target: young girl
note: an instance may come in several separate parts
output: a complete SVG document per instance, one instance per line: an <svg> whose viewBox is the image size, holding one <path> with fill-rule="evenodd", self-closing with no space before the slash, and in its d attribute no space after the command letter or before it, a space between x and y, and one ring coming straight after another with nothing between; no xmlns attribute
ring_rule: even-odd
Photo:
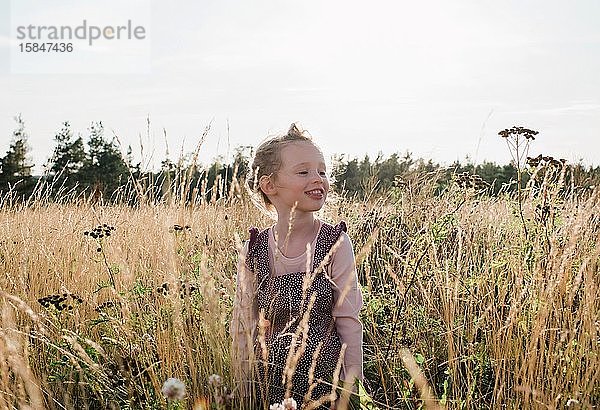
<svg viewBox="0 0 600 410"><path fill-rule="evenodd" d="M285 400L288 405L294 400L299 408L335 407L336 387L345 383L348 390L357 378L362 380L362 323L358 320L363 298L358 285L353 250L343 221L333 227L314 216L324 205L329 189L325 161L322 153L308 135L293 123L287 134L266 140L257 149L247 180L248 188L258 196L264 207L277 213L277 223L259 232L255 227L250 230L250 236L241 253L238 267L236 301L230 330L233 340L233 358L242 397L256 397L262 405L275 405Z"/></svg>

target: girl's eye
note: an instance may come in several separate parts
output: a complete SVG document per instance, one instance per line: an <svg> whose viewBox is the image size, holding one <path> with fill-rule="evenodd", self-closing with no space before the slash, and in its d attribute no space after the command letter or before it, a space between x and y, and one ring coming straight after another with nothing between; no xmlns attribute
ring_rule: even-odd
<svg viewBox="0 0 600 410"><path fill-rule="evenodd" d="M300 175L308 175L309 173L309 171L298 171L297 174ZM323 177L325 177L327 176L325 171L318 171L318 174Z"/></svg>

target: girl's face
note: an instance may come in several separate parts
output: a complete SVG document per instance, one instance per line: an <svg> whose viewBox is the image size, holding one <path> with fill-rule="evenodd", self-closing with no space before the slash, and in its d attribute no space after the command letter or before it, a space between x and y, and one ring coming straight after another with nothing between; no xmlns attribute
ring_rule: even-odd
<svg viewBox="0 0 600 410"><path fill-rule="evenodd" d="M273 176L273 194L268 196L279 212L281 207L285 207L289 210L297 203L296 210L302 212L312 212L321 209L326 199L329 188L329 182L327 178L325 161L319 149L309 142L294 142L284 146L281 151L281 167Z"/></svg>

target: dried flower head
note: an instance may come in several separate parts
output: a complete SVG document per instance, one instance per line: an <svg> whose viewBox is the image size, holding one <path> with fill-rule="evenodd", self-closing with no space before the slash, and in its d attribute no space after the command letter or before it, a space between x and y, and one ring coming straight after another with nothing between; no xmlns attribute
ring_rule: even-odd
<svg viewBox="0 0 600 410"><path fill-rule="evenodd" d="M98 305L95 309L98 313L102 312L107 309L118 307L117 303L113 302L115 301L108 300L108 301L102 303Z"/></svg>
<svg viewBox="0 0 600 410"><path fill-rule="evenodd" d="M503 130L498 133L500 137L507 138L514 138L523 137L527 140L535 140L535 136L539 134L539 132L533 130L518 126L513 126L512 128Z"/></svg>
<svg viewBox="0 0 600 410"><path fill-rule="evenodd" d="M169 400L180 400L184 398L186 393L185 384L180 380L176 378L170 378L165 381L161 390L164 396Z"/></svg>
<svg viewBox="0 0 600 410"><path fill-rule="evenodd" d="M175 289L171 289L170 283L166 282L162 283L161 286L157 287L156 290L157 293L162 296L166 296L170 293L175 293L179 292L179 297L183 300L186 296L190 296L193 293L199 291L199 286L180 281L176 284Z"/></svg>
<svg viewBox="0 0 600 410"><path fill-rule="evenodd" d="M156 288L156 292L160 295L166 296L168 294L169 290L169 284L166 282L165 281L162 285Z"/></svg>
<svg viewBox="0 0 600 410"><path fill-rule="evenodd" d="M296 410L297 408L297 403L294 398L287 398L282 401L281 405L283 409L289 409Z"/></svg>
<svg viewBox="0 0 600 410"><path fill-rule="evenodd" d="M216 374L213 374L208 377L208 384L211 386L216 388L221 386L222 382L222 377Z"/></svg>
<svg viewBox="0 0 600 410"><path fill-rule="evenodd" d="M178 232L187 231L191 231L191 227L192 226L188 225L183 226L178 224L174 224L172 228L170 230L177 233Z"/></svg>
<svg viewBox="0 0 600 410"><path fill-rule="evenodd" d="M542 161L543 156L540 154L536 157L527 157L526 161L527 165L534 168L538 166Z"/></svg>
<svg viewBox="0 0 600 410"><path fill-rule="evenodd" d="M60 294L56 294L43 297L38 299L38 302L45 308L49 308L52 306L59 311L67 310L69 311L73 310L76 305L83 303L83 299L75 294L65 293Z"/></svg>
<svg viewBox="0 0 600 410"><path fill-rule="evenodd" d="M561 168L567 163L567 159L557 159L551 156L545 156L540 154L536 157L527 157L526 163L531 167L535 168L539 166L544 166L548 167Z"/></svg>
<svg viewBox="0 0 600 410"><path fill-rule="evenodd" d="M116 228L113 226L104 223L88 231L85 231L83 234L90 237L94 239L102 239L102 238L111 236L111 234Z"/></svg>
<svg viewBox="0 0 600 410"><path fill-rule="evenodd" d="M297 403L294 398L289 398L285 399L280 403L271 404L269 408L271 410L285 410L289 409L296 410L297 408Z"/></svg>
<svg viewBox="0 0 600 410"><path fill-rule="evenodd" d="M489 184L481 178L483 177L476 174L471 174L466 171L455 175L455 181L459 187L469 189L467 188L472 188L476 190L479 190L487 188Z"/></svg>

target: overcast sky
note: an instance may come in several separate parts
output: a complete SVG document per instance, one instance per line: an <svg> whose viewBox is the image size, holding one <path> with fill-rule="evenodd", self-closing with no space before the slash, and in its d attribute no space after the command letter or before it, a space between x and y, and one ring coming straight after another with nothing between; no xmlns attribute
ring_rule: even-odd
<svg viewBox="0 0 600 410"><path fill-rule="evenodd" d="M112 15L109 7L99 14L95 5L103 1L77 2L78 7L69 9L70 18L106 24L121 22L128 18L146 25L149 54L128 74L99 73L95 74L22 74L12 72L10 47L17 47L10 24L11 1L0 0L0 155L4 155L15 127L13 116L20 112L25 120L37 167L47 159L53 147L53 136L63 121L70 121L76 131L86 136L90 121L102 121L110 135L112 131L139 153L140 135L146 156L165 157L164 128L172 157L193 149L206 125L213 124L199 157L203 162L227 153L227 126L229 122L229 146L255 145L268 135L287 129L292 121L300 121L328 152L355 155L412 151L413 155L447 163L469 156L478 163L486 159L505 164L511 159L497 131L519 124L540 131L531 152L599 164L600 141L600 0L561 1L547 0L484 1L480 0L393 1L239 0L138 2L138 7ZM36 15L57 17L65 0L39 2ZM146 132L146 118L150 116L150 136Z"/></svg>

